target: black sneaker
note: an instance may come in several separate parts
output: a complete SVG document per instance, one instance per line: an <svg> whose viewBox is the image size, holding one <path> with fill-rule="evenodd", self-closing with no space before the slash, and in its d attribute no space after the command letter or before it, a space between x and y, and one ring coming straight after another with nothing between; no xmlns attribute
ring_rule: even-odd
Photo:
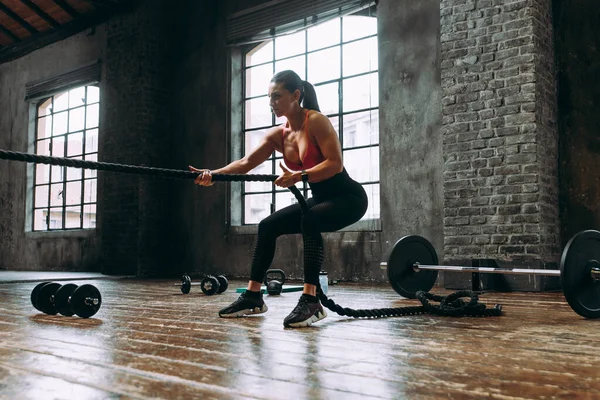
<svg viewBox="0 0 600 400"><path fill-rule="evenodd" d="M244 293L242 293L239 298L230 305L224 308L219 311L219 316L225 318L230 318L241 317L245 315L258 314L264 313L269 309L263 300L261 295L256 298L252 298Z"/></svg>
<svg viewBox="0 0 600 400"><path fill-rule="evenodd" d="M302 295L297 305L294 309L284 320L284 327L291 327L296 328L309 326L318 321L326 317L327 315L324 309L318 300L315 301L313 296L309 297Z"/></svg>

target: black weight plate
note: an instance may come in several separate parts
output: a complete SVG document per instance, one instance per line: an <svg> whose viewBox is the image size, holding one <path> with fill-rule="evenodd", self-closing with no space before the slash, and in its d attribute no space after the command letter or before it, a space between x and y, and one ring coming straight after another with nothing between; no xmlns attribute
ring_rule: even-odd
<svg viewBox="0 0 600 400"><path fill-rule="evenodd" d="M201 289L203 293L209 296L217 293L219 289L219 283L218 279L213 276L208 275L201 282Z"/></svg>
<svg viewBox="0 0 600 400"><path fill-rule="evenodd" d="M431 243L424 238L416 235L402 237L394 245L387 262L388 279L394 290L403 297L410 298L416 298L416 291L429 291L434 285L437 278L438 271L432 270L422 270L418 272L414 271L413 265L417 262L424 265L438 265L438 257Z"/></svg>
<svg viewBox="0 0 600 400"><path fill-rule="evenodd" d="M35 300L39 310L47 314L51 315L55 315L58 313L54 304L53 296L54 296L56 292L62 285L57 283L48 283L41 287L40 287Z"/></svg>
<svg viewBox="0 0 600 400"><path fill-rule="evenodd" d="M95 286L88 284L86 284L79 287L72 293L70 303L72 309L75 314L82 318L88 318L97 313L101 306L102 301L101 294ZM97 299L94 303L93 299Z"/></svg>
<svg viewBox="0 0 600 400"><path fill-rule="evenodd" d="M219 294L220 294L226 291L228 287L228 281L225 276L221 275L217 277L217 279L219 283L219 288L217 292Z"/></svg>
<svg viewBox="0 0 600 400"><path fill-rule="evenodd" d="M30 299L33 306L36 310L41 311L43 311L38 308L37 303L37 295L39 291L40 288L49 283L52 283L50 282L42 282L37 285L34 288L31 293Z"/></svg>
<svg viewBox="0 0 600 400"><path fill-rule="evenodd" d="M191 279L189 276L185 275L184 274L181 278L181 290L183 294L187 294L190 292L191 288Z"/></svg>
<svg viewBox="0 0 600 400"><path fill-rule="evenodd" d="M586 318L600 318L600 283L591 277L591 268L590 261L600 261L600 232L593 230L587 230L575 234L569 241L565 247L562 254L560 267L561 273L561 282L565 297L568 303L576 313Z"/></svg>
<svg viewBox="0 0 600 400"><path fill-rule="evenodd" d="M70 305L69 298L72 294L79 286L75 284L65 284L60 288L56 291L54 298L54 302L56 309L58 313L64 316L73 316L74 313Z"/></svg>

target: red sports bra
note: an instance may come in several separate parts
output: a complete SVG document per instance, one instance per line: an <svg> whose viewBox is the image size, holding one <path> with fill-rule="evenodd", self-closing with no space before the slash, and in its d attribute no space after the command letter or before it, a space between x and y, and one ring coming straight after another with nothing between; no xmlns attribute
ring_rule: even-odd
<svg viewBox="0 0 600 400"><path fill-rule="evenodd" d="M285 164L292 170L298 171L307 169L311 168L325 160L325 158L318 147L307 137L308 144L304 156L301 160L301 164L297 164L285 158L285 154L283 157ZM308 136L308 121L309 111L307 111L304 123L305 131ZM285 126L283 130L283 140L285 140L285 136L290 130L288 121Z"/></svg>

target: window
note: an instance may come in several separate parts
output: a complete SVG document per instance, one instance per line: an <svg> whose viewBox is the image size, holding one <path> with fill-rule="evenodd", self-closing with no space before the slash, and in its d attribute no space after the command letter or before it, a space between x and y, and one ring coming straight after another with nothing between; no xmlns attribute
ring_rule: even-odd
<svg viewBox="0 0 600 400"><path fill-rule="evenodd" d="M36 106L35 150L35 154L97 161L99 110L99 88L93 84L76 88L53 95L38 102ZM96 171L41 164L36 164L34 174L33 207L33 231L80 229L96 228L96 196L97 178Z"/></svg>
<svg viewBox="0 0 600 400"><path fill-rule="evenodd" d="M274 73L288 69L294 70L301 77L314 85L322 113L328 116L339 136L343 151L344 165L351 177L361 183L369 196L369 207L363 219L378 219L380 214L379 193L379 137L377 20L369 16L350 15L336 18L303 31L265 41L245 52L242 65L243 99L243 132L244 154L256 146L267 129L285 122L285 118L277 118L271 113L267 94L269 82ZM289 190L278 188L270 183L247 182L242 185L242 224L255 224L273 212L294 203L296 199ZM258 174L279 174L279 164L282 155L274 153L271 158L250 172ZM310 197L310 188L304 187L304 195Z"/></svg>

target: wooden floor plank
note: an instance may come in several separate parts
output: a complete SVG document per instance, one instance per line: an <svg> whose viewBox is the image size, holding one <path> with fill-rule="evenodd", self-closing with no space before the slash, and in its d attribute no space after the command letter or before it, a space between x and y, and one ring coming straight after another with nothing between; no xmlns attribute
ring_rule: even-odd
<svg viewBox="0 0 600 400"><path fill-rule="evenodd" d="M560 293L483 293L480 300L491 307L498 302L504 306L504 316L489 318L455 318L425 315L375 319L343 318L328 310L329 317L307 329L293 330L283 328L282 321L295 305L300 293L286 293L279 297L265 296L269 309L265 315L231 320L218 318L217 311L237 298L234 288L244 286L244 282L230 282L230 289L222 295L204 296L194 287L189 295L184 295L168 281L80 281L96 285L103 294L103 305L98 314L90 319L43 315L32 308L29 298L34 283L0 285L0 368L5 372L0 384L0 397L10 397L21 384L26 393L42 393L38 381L90 398L130 397L135 398L389 398L487 398L510 399L533 398L600 398L600 374L597 369L600 358L596 351L600 341L595 332L600 321L585 320L571 310ZM402 299L387 286L339 285L330 288L331 297L343 307L368 308L416 306L418 301Z"/></svg>

